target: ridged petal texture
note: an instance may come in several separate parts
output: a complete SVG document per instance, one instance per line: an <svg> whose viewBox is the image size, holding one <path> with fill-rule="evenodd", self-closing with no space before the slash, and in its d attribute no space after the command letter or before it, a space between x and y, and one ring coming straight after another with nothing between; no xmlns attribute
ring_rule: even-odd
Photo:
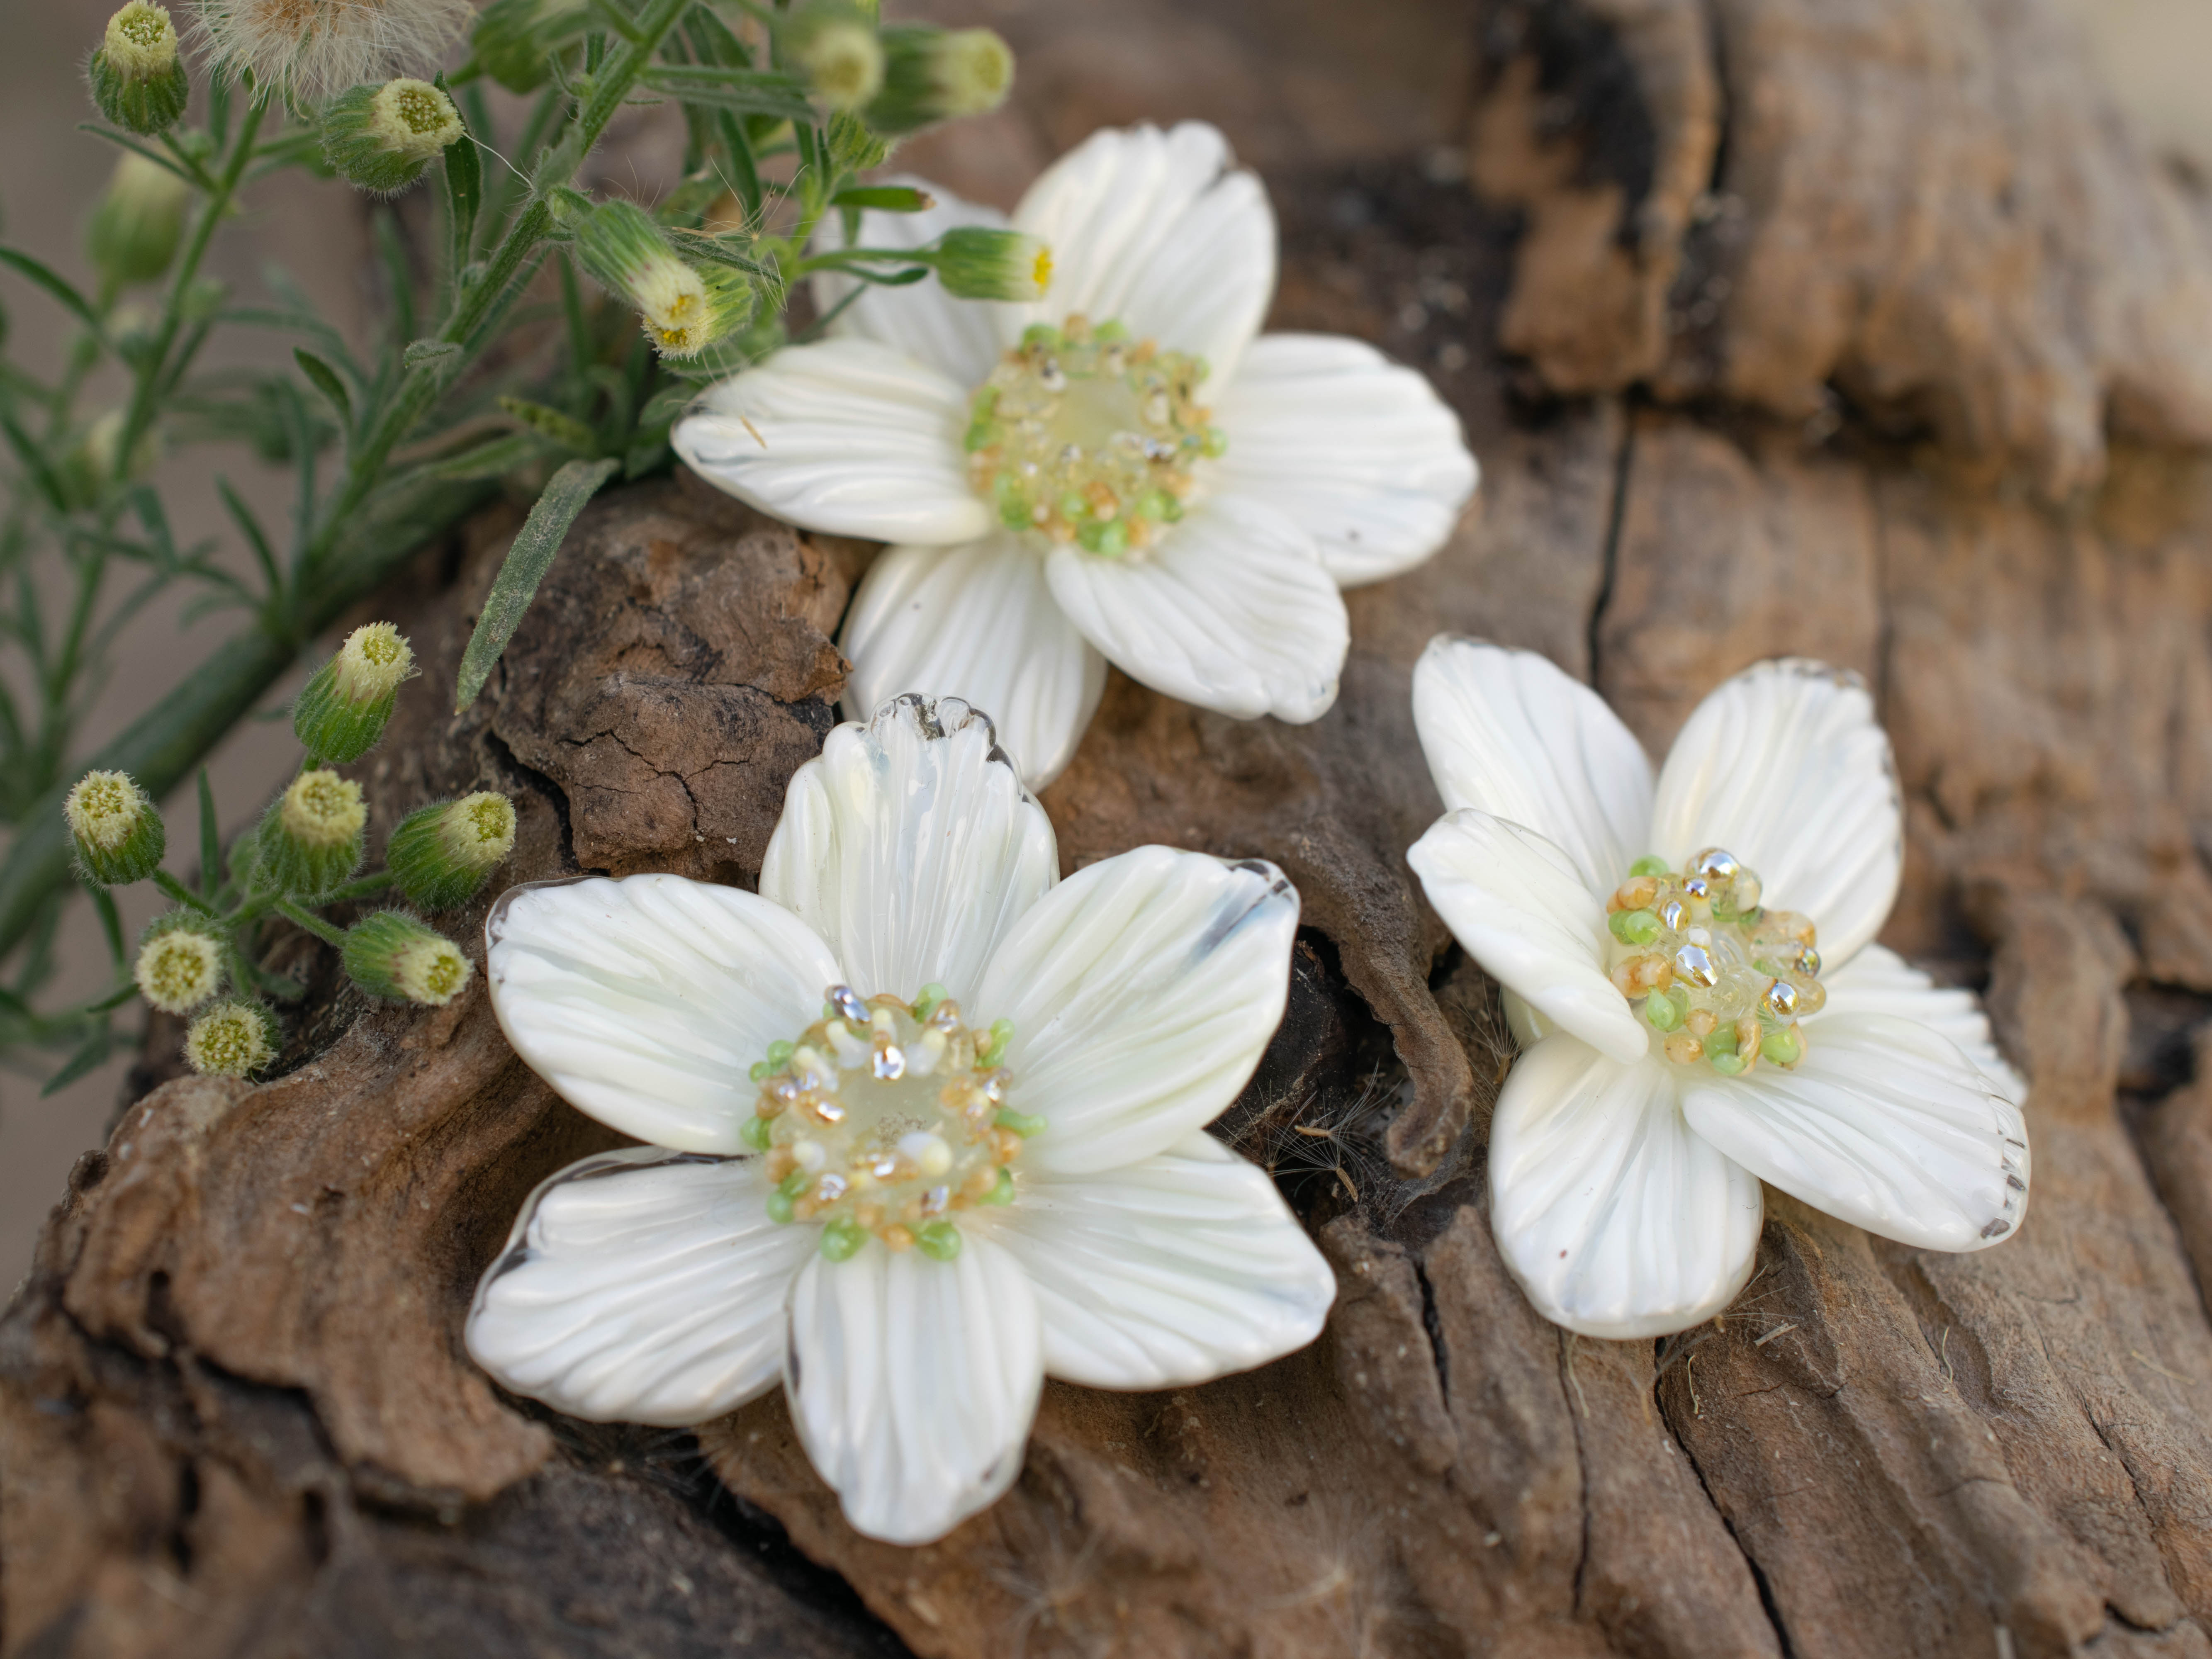
<svg viewBox="0 0 2212 1659"><path fill-rule="evenodd" d="M1030 322L1059 323L1071 313L1122 321L1138 337L1152 337L1164 348L1205 357L1212 370L1200 395L1215 396L1231 382L1271 302L1276 275L1277 229L1264 188L1254 173L1234 169L1227 143L1217 128L1188 121L1164 131L1151 125L1098 131L1055 161L1032 185L1013 215L1014 228L1042 238L1053 251L1054 275L1043 300L1031 306L998 308L1002 340L1011 345Z"/></svg>
<svg viewBox="0 0 2212 1659"><path fill-rule="evenodd" d="M466 1328L470 1355L507 1387L583 1419L689 1426L732 1409L774 1386L782 1375L787 1287L817 1243L813 1231L775 1225L763 1209L768 1188L755 1159L713 1159L641 1146L594 1156L571 1165L540 1185L525 1205L506 1249L481 1283Z"/></svg>
<svg viewBox="0 0 2212 1659"><path fill-rule="evenodd" d="M979 1018L1009 1018L1015 1029L1006 1058L1019 1110L1048 1119L1022 1154L1023 1170L1073 1176L1115 1169L1160 1153L1212 1120L1236 1098L1282 1018L1298 910L1297 893L1273 866L1147 846L1089 866L1070 878L1025 915L990 963L975 1005Z"/></svg>
<svg viewBox="0 0 2212 1659"><path fill-rule="evenodd" d="M1997 1091L2016 1104L2026 1104L2027 1084L1998 1051L1979 997L1966 989L1940 987L1927 975L1882 945L1870 943L1854 955L1844 965L1822 976L1827 999L1823 1012L1806 1026L1814 1031L1820 1020L1862 1013L1886 1014L1923 1025L1957 1047Z"/></svg>
<svg viewBox="0 0 2212 1659"><path fill-rule="evenodd" d="M1651 767L1639 743L1597 695L1537 653L1439 635L1416 664L1413 696L1416 730L1446 811L1472 807L1534 831L1566 852L1590 892L1602 899L1625 878L1634 859L1649 851L1653 787Z"/></svg>
<svg viewBox="0 0 2212 1659"><path fill-rule="evenodd" d="M1492 1120L1488 1158L1493 1231L1510 1269L1534 1305L1549 1320L1584 1334L1618 1340L1686 1329L1726 1308L1749 1276L1764 1206L1758 1180L1691 1130L1678 1104L1674 1069L1657 1059L1622 1066L1565 1033L1547 1038L1515 1063Z"/></svg>
<svg viewBox="0 0 2212 1659"><path fill-rule="evenodd" d="M839 1493L848 1522L866 1535L899 1544L927 1543L996 1499L1018 1475L1042 1380L1041 1336L1035 1296L1012 1255L976 1231L952 1262L871 1246L845 1263L811 1258L790 1288L787 1384L795 1424L814 1466Z"/></svg>
<svg viewBox="0 0 2212 1659"><path fill-rule="evenodd" d="M1481 811L1462 809L1438 820L1406 854L1430 902L1462 945L1493 977L1553 1022L1624 1063L1642 1059L1649 1044L1648 1029L1605 972L1606 913L1565 852L1540 835Z"/></svg>
<svg viewBox="0 0 2212 1659"><path fill-rule="evenodd" d="M898 288L867 285L838 270L823 270L811 278L817 314L829 315L859 286L869 290L839 312L829 330L832 337L870 340L906 354L947 376L969 393L988 375L1001 350L998 303L957 299L934 279ZM1007 216L993 208L969 202L921 179L897 175L877 182L919 189L935 199L935 206L913 215L864 210L853 246L879 249L919 249L933 242L947 230L970 226L1004 228ZM840 215L830 215L825 223L821 245L833 249L844 247Z"/></svg>
<svg viewBox="0 0 2212 1659"><path fill-rule="evenodd" d="M957 696L990 714L1001 745L1014 759L1030 788L1042 789L1066 768L1096 709L1105 684L1105 660L1063 614L1045 581L1042 554L1002 531L982 540L954 547L886 548L868 570L848 612L838 645L854 667L840 706L848 718L864 719L889 697L924 688L936 695Z"/></svg>
<svg viewBox="0 0 2212 1659"><path fill-rule="evenodd" d="M1030 1180L994 1235L1019 1260L1035 1290L1042 1320L1045 1369L1052 1376L1101 1389L1152 1389L1185 1386L1261 1364L1303 1346L1318 1334L1335 1291L1334 1277L1266 1174L1201 1132L1186 1135L1167 1151L1119 1170L1073 1179Z"/></svg>
<svg viewBox="0 0 2212 1659"><path fill-rule="evenodd" d="M996 746L990 721L960 700L908 696L887 702L866 725L844 724L833 730L820 756L799 769L787 789L785 810L764 857L759 890L832 942L861 997L886 993L910 999L931 981L943 984L969 1009L986 961L1057 878L1057 852L1049 821Z"/></svg>
<svg viewBox="0 0 2212 1659"><path fill-rule="evenodd" d="M817 1018L824 988L846 976L829 947L791 912L755 895L666 874L518 887L501 897L487 919L487 981L500 1024L519 1055L572 1104L616 1129L661 1146L731 1155L743 1149L737 1133L757 1093L746 1074L771 1042L788 1038Z"/></svg>
<svg viewBox="0 0 2212 1659"><path fill-rule="evenodd" d="M1214 393L1214 418L1228 437L1228 448L1213 471L1217 490L1251 496L1287 514L1317 541L1324 566L1340 586L1370 582L1397 574L1425 561L1445 541L1477 484L1477 468L1456 417L1421 374L1390 362L1363 342L1340 337L1286 333L1261 336L1248 348L1233 380Z"/></svg>
<svg viewBox="0 0 2212 1659"><path fill-rule="evenodd" d="M1683 1112L1698 1133L1759 1176L1827 1213L1909 1245L1954 1252L1980 1249L2011 1236L2026 1212L2030 1169L2023 1115L1955 1046L1924 1025L1881 1013L1828 1014L1806 1023L1807 1054L1795 1072L1765 1066L1737 1080L1692 1072L1684 1082Z"/></svg>
<svg viewBox="0 0 2212 1659"><path fill-rule="evenodd" d="M1872 701L1858 678L1803 659L1761 663L1722 684L1693 711L1662 769L1656 795L1650 848L1677 866L1706 846L1719 846L1760 875L1766 905L1808 914L1819 927L1819 947L1830 965L1839 965L1875 937L1895 900L1903 859L1902 811L1888 738L1876 721Z"/></svg>
<svg viewBox="0 0 2212 1659"><path fill-rule="evenodd" d="M941 545L975 539L993 527L994 515L968 484L962 441L968 421L969 387L906 353L865 338L836 338L784 348L761 365L718 384L703 398L702 411L677 422L672 445L686 464L723 489L761 510L809 529L890 541Z"/></svg>
<svg viewBox="0 0 2212 1659"><path fill-rule="evenodd" d="M1073 546L1055 546L1046 557L1046 575L1054 599L1085 638L1132 678L1172 697L1243 720L1269 714L1294 724L1316 720L1334 704L1350 635L1343 599L1308 535L1276 510L1243 496L1218 496L1196 507L1142 558L1104 559Z"/></svg>

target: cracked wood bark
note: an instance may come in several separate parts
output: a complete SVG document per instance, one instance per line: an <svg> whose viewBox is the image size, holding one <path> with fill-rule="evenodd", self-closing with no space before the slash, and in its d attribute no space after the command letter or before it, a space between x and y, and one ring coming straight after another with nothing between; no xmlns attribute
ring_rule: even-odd
<svg viewBox="0 0 2212 1659"><path fill-rule="evenodd" d="M2207 204L2136 151L2056 40L2051 9L2024 0L1601 0L1457 9L1314 8L1297 40L1247 30L1242 9L1039 4L1002 19L1044 90L929 158L946 182L1004 195L1011 163L1101 119L1231 110L1273 185L1287 235L1275 325L1360 333L1429 369L1464 413L1486 472L1480 509L1430 568L1352 598L1354 646L1339 708L1312 728L1221 721L1116 681L1075 765L1047 797L1069 866L1148 839L1277 860L1299 882L1307 918L1285 1030L1220 1133L1274 1167L1339 1271L1339 1306L1316 1346L1255 1374L1160 1396L1048 1388L1022 1480L1003 1504L921 1552L872 1545L845 1529L774 1397L691 1437L574 1425L498 1395L459 1353L467 1294L531 1183L612 1138L557 1102L507 1054L479 991L440 1016L363 1009L311 940L284 945L318 986L275 1082L154 1088L81 1164L0 1332L0 1651L9 1655L656 1654L1889 1656L2212 1653L2212 1333L2198 1286L2212 1269L2212 1093L2195 1064L2212 985L2212 468L2181 446L2204 440ZM1903 1250L1772 1198L1756 1279L1726 1317L1661 1345L1563 1338L1518 1299L1488 1237L1481 1175L1485 1121L1507 1052L1491 988L1421 903L1400 854L1438 809L1410 737L1407 674L1439 627L1531 645L1596 682L1655 748L1717 679L1773 652L1814 652L1868 673L1896 739L1911 844L1891 944L1947 977L1985 987L2005 1047L2032 1079L2038 1193L2017 1239L1966 1259ZM457 721L418 693L368 775L382 827L427 794L491 784L522 803L515 879L589 867L751 880L788 775L827 728L842 668L827 641L866 549L781 531L683 478L611 495L584 519L484 701ZM493 520L388 596L442 684L513 521ZM1473 197L1391 124L1390 88L1434 85L1437 38L1474 40ZM1116 25L1176 67L1162 90L1091 51Z"/></svg>

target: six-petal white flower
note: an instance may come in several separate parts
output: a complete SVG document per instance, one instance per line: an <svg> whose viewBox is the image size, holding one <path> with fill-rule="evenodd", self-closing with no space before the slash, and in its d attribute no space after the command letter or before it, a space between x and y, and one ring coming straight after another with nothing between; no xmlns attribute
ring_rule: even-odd
<svg viewBox="0 0 2212 1659"><path fill-rule="evenodd" d="M1382 579L1419 564L1444 541L1477 480L1457 420L1420 376L1348 337L1258 332L1275 284L1277 232L1263 188L1209 125L1099 131L1046 171L1011 221L1049 244L1054 266L1045 299L1030 305L959 301L934 283L870 291L836 318L831 339L788 349L716 387L673 434L677 453L705 478L763 510L806 527L889 541L857 593L839 643L854 665L843 708L857 717L889 696L921 687L987 708L1033 787L1064 769L1100 700L1107 660L1160 692L1239 718L1316 719L1333 704L1349 635L1340 587ZM860 245L919 248L956 225L1007 223L1001 215L928 186L939 204L920 215L866 214ZM825 310L849 295L853 278L817 278Z"/></svg>
<svg viewBox="0 0 2212 1659"><path fill-rule="evenodd" d="M690 1425L785 1383L800 1437L857 1530L897 1543L925 1543L995 1499L1018 1474L1042 1376L1124 1390L1178 1387L1260 1364L1312 1340L1334 1296L1334 1277L1265 1175L1203 1133L1245 1083L1283 1015L1298 896L1274 867L1148 846L1059 878L1053 830L994 743L990 723L959 702L908 696L835 732L793 780L755 894L660 874L516 888L489 919L487 975L500 1021L518 1053L574 1106L650 1145L583 1160L540 1186L479 1290L466 1328L469 1352L506 1386L583 1418Z"/></svg>
<svg viewBox="0 0 2212 1659"><path fill-rule="evenodd" d="M2025 1213L2030 1167L2021 1080L1998 1055L1972 994L1943 988L1873 941L1896 896L1902 861L1902 817L1887 740L1857 679L1800 659L1765 663L1725 683L1692 714L1656 781L1642 747L1595 694L1535 654L1440 637L1425 652L1413 679L1416 726L1447 812L1407 854L1431 901L1461 943L1506 988L1509 1014L1524 1046L1498 1102L1488 1149L1492 1228L1508 1267L1537 1309L1560 1326L1620 1340L1684 1330L1724 1309L1749 1277L1762 1219L1762 1181L1870 1231L1924 1249L1973 1251L2009 1237Z"/></svg>

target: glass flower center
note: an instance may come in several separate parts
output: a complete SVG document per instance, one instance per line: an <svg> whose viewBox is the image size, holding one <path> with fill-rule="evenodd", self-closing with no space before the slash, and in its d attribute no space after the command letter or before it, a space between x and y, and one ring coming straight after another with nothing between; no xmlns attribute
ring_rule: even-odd
<svg viewBox="0 0 2212 1659"><path fill-rule="evenodd" d="M1005 527L1114 557L1143 550L1182 516L1198 461L1225 453L1226 438L1194 398L1209 369L1203 359L1160 349L1152 339L1133 340L1121 324L1070 315L1060 327L1033 325L974 395L965 441L971 486L996 509Z"/></svg>
<svg viewBox="0 0 2212 1659"><path fill-rule="evenodd" d="M1807 1045L1798 1019L1818 1012L1825 1004L1814 924L1802 914L1763 908L1760 878L1727 851L1714 847L1700 852L1679 872L1655 855L1639 859L1607 902L1611 980L1661 1036L1666 1058L1679 1065L1703 1064L1724 1075L1741 1075L1764 1060L1790 1069L1802 1060Z"/></svg>
<svg viewBox="0 0 2212 1659"><path fill-rule="evenodd" d="M884 994L862 1001L848 987L830 987L822 1018L793 1041L776 1042L751 1072L762 1091L743 1137L767 1160L769 1214L777 1222L812 1221L823 1224L823 1254L843 1261L873 1236L894 1251L915 1248L946 1261L959 1254L957 1212L980 1205L1005 1204L1013 1196L1012 1165L1024 1139L1044 1125L1006 1105L1012 1079L999 1063L1012 1036L1011 1023L999 1020L986 1031L971 1029L942 986L930 985L910 1004Z"/></svg>

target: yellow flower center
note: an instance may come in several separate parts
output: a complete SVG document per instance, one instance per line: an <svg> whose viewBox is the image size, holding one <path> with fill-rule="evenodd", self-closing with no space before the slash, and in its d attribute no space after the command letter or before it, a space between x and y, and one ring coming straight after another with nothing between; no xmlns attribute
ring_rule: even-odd
<svg viewBox="0 0 2212 1659"><path fill-rule="evenodd" d="M862 1000L847 987L830 988L823 1018L793 1042L775 1043L752 1073L763 1088L745 1139L766 1155L772 1218L823 1223L822 1251L835 1261L848 1258L872 1235L895 1251L919 1246L932 1256L950 1260L961 1248L954 1216L977 1205L1004 1204L1013 1195L1012 1171L1024 1138L1044 1126L1006 1105L1012 1079L999 1064L1012 1031L1003 1020L981 1033L969 1027L942 987L931 986L911 1005L889 994Z"/></svg>
<svg viewBox="0 0 2212 1659"><path fill-rule="evenodd" d="M1725 850L1713 847L1700 853L1678 872L1655 856L1638 860L1607 904L1613 944L1610 978L1663 1038L1662 1052L1676 1064L1703 1063L1726 1076L1743 1075L1763 1060L1791 1069L1802 1060L1806 1041L1797 1021L1826 1005L1814 923L1800 914L1763 908L1760 878Z"/></svg>

